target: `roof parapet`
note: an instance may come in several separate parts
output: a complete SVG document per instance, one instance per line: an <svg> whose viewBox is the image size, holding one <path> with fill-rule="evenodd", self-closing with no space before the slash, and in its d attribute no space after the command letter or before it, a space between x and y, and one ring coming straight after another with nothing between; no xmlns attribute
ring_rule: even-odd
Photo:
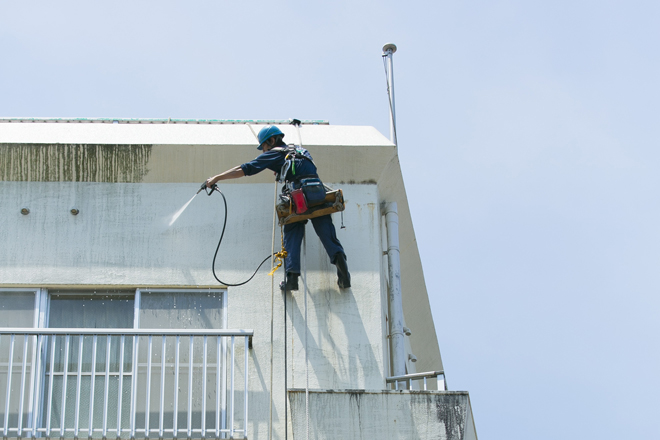
<svg viewBox="0 0 660 440"><path fill-rule="evenodd" d="M274 120L264 120L256 119L252 120L246 119L189 119L167 118L62 118L41 118L19 117L0 117L0 123L94 123L117 124L201 124L229 124L265 124L280 125L289 124L290 119ZM329 122L325 120L301 120L301 124L308 125L329 125Z"/></svg>

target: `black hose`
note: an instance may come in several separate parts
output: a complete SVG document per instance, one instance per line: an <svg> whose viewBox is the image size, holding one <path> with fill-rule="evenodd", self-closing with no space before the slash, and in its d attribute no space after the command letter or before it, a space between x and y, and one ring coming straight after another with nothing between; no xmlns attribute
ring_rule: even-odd
<svg viewBox="0 0 660 440"><path fill-rule="evenodd" d="M258 271L267 260L271 258L274 254L267 256L259 265L250 278L243 282L234 284L225 282L219 279L215 271L215 264L219 249L223 239L225 231L227 220L228 213L227 208L227 204L226 199L223 193L214 185L211 189L211 191L206 193L210 196L213 192L213 190L217 191L223 198L225 213L221 236L217 245L214 256L212 266L212 271L215 278L219 283L229 287L234 287L243 285L247 283L252 280Z"/></svg>

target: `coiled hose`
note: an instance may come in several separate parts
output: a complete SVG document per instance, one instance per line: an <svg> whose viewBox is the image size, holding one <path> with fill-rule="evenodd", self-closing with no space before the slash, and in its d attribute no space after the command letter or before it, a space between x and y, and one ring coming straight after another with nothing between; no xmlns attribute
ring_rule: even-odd
<svg viewBox="0 0 660 440"><path fill-rule="evenodd" d="M225 232L228 214L227 203L225 196L214 183L210 188L205 188L207 195L211 196L215 190L223 197L224 209L225 213L221 235L213 257L212 268L213 276L219 283L229 287L235 287L244 285L251 281L262 266L267 260L273 257L276 253L267 256L258 266L252 275L245 281L238 283L228 283L219 279L216 273L215 268L216 261L220 246L222 242Z"/></svg>

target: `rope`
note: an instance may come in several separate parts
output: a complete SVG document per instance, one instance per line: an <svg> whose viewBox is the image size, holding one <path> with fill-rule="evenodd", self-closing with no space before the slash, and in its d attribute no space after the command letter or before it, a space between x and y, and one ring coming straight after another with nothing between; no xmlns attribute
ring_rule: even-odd
<svg viewBox="0 0 660 440"><path fill-rule="evenodd" d="M303 232L303 253L302 257L303 273L303 289L304 295L305 333L305 369L306 377L305 398L306 420L306 439L309 440L309 388L309 378L308 345L308 335L309 331L308 322L308 317L307 294L308 292L306 280L307 275L306 266L306 234Z"/></svg>
<svg viewBox="0 0 660 440"><path fill-rule="evenodd" d="M273 426L273 365L274 351L273 347L274 337L274 278L271 278L271 311L270 334L270 376L269 399L269 440L272 440ZM275 208L273 217L272 240L272 245L271 252L273 256L276 254L274 250L275 248L275 234L277 218L277 214ZM276 208L277 202L277 181L274 186L274 207ZM275 259L271 259L271 269L274 265ZM276 268L271 271L274 272Z"/></svg>
<svg viewBox="0 0 660 440"><path fill-rule="evenodd" d="M287 332L287 296L285 290L284 295L284 362L284 382L285 416L285 434L284 439L287 440L288 438L288 370L287 351L288 347ZM284 278L284 282L286 282L286 272Z"/></svg>
<svg viewBox="0 0 660 440"><path fill-rule="evenodd" d="M254 136L258 143L258 136L257 134L250 124L246 122L246 124Z"/></svg>

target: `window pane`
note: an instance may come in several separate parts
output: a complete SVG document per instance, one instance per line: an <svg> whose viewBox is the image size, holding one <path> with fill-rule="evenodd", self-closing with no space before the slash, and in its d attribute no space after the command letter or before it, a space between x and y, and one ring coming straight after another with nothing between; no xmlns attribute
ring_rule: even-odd
<svg viewBox="0 0 660 440"><path fill-rule="evenodd" d="M140 327L154 329L218 329L223 328L222 313L222 292L154 292L141 292L140 317Z"/></svg>
<svg viewBox="0 0 660 440"><path fill-rule="evenodd" d="M32 371L32 353L35 341L35 336L13 335L13 351L11 335L1 335L0 340L0 396L2 396L0 407L0 414L4 417L5 412L8 412L8 426L13 429L17 427L19 416L19 412L23 413L23 427L27 426L27 417L29 409L26 398L21 412L19 409L21 391L26 395L29 391L28 380L21 389L23 364L28 378ZM19 327L30 328L34 327L35 305L35 291L22 291L1 290L0 295L0 327L9 328ZM8 383L10 400L8 409L6 407L7 387ZM7 377L11 367L11 378ZM26 359L23 354L27 353Z"/></svg>
<svg viewBox="0 0 660 440"><path fill-rule="evenodd" d="M49 321L49 328L133 328L133 318L134 296L123 294L80 295L63 293L51 294ZM106 336L102 336L97 339L96 371L105 371L108 341ZM82 371L87 372L91 371L93 336L84 336L83 343ZM110 340L110 371L119 371L120 336L112 336ZM64 336L54 336L56 346L54 371L63 371L63 357L66 351L66 342ZM68 371L77 370L80 337L72 336L69 343L69 360ZM127 338L128 343L124 350L130 350L133 338Z"/></svg>
<svg viewBox="0 0 660 440"><path fill-rule="evenodd" d="M49 322L49 328L133 328L134 295L118 294L80 295L74 294L58 293L51 295Z"/></svg>
<svg viewBox="0 0 660 440"><path fill-rule="evenodd" d="M0 327L33 327L35 310L35 292L24 292L0 291Z"/></svg>

